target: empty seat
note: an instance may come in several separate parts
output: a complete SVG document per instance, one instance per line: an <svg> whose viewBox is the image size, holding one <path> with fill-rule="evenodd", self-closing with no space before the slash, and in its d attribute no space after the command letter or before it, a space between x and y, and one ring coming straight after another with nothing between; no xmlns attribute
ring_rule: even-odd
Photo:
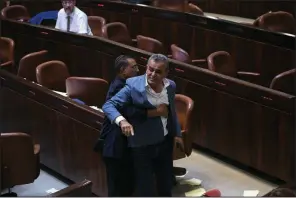
<svg viewBox="0 0 296 198"><path fill-rule="evenodd" d="M184 142L184 151L182 151L178 150L178 149L175 144L174 155L174 160L180 159L190 155L192 151L192 140L193 142L192 132L191 128L192 124L191 116L194 105L194 104L193 100L189 97L181 94L176 94L175 97L175 106L178 119L181 128L182 134L182 138ZM180 151L178 154L176 151Z"/></svg>
<svg viewBox="0 0 296 198"><path fill-rule="evenodd" d="M183 12L187 10L188 2L188 0L153 0L152 4L153 6L165 9L176 11Z"/></svg>
<svg viewBox="0 0 296 198"><path fill-rule="evenodd" d="M1 177L2 181L1 186L2 189L11 188L16 185L19 185L33 183L35 179L39 176L40 172L40 163L39 158L40 146L36 144L34 145L33 141L30 135L25 133L17 132L12 133L1 133L0 139L1 143L1 152L2 156L1 161Z"/></svg>
<svg viewBox="0 0 296 198"><path fill-rule="evenodd" d="M61 190L51 194L47 197L93 197L92 190L92 182L88 180L85 180L79 183L73 184Z"/></svg>
<svg viewBox="0 0 296 198"><path fill-rule="evenodd" d="M201 67L206 67L206 63L207 63L206 59L202 59L192 60L189 55L186 51L179 47L175 44L172 44L171 47L171 53L172 53L169 57L175 60L186 63L195 65Z"/></svg>
<svg viewBox="0 0 296 198"><path fill-rule="evenodd" d="M0 40L0 67L12 68L14 65L14 52L15 44L13 40L9 38L5 37L1 37Z"/></svg>
<svg viewBox="0 0 296 198"><path fill-rule="evenodd" d="M68 77L66 81L66 90L67 94L70 98L82 100L86 105L91 106L96 106L100 108L101 108L105 101L107 92L108 90L108 83L106 80L98 78L80 77Z"/></svg>
<svg viewBox="0 0 296 198"><path fill-rule="evenodd" d="M1 10L1 13L2 17L10 19L14 19L15 20L27 22L30 18L30 16L28 12L27 8L21 5L13 5L6 7Z"/></svg>
<svg viewBox="0 0 296 198"><path fill-rule="evenodd" d="M190 156L192 152L192 148L193 136L191 128L192 124L192 117L191 117L194 104L193 100L189 97L181 94L176 94L175 97L175 106L178 119L178 120L180 124L184 146L184 150L183 150L179 147L177 142L176 141L174 145L173 156L173 160L176 160L184 158L187 156ZM175 175L183 175L186 173L186 169L181 167L174 167L173 170Z"/></svg>
<svg viewBox="0 0 296 198"><path fill-rule="evenodd" d="M97 16L88 16L88 23L94 36L102 37L103 35L102 31L104 24L105 26L106 21L103 17Z"/></svg>
<svg viewBox="0 0 296 198"><path fill-rule="evenodd" d="M133 45L133 41L132 40L129 32L126 25L120 22L111 22L113 23L109 23L103 26L103 37L113 41L128 45Z"/></svg>
<svg viewBox="0 0 296 198"><path fill-rule="evenodd" d="M254 83L260 84L260 74L258 73L239 71L237 71L237 69L233 60L231 56L228 52L222 51L218 51L209 55L207 59L208 65L208 69L215 72L229 76L237 78Z"/></svg>
<svg viewBox="0 0 296 198"><path fill-rule="evenodd" d="M292 14L291 14L287 12L280 11L276 12L269 12L259 17L254 21L253 25L260 28L266 29L272 31L279 32L283 32L288 33L295 34L295 29L296 23L295 19Z"/></svg>
<svg viewBox="0 0 296 198"><path fill-rule="evenodd" d="M163 46L162 42L159 41L153 38L148 37L140 35L138 35L137 38L137 48L153 53L162 53L163 51Z"/></svg>
<svg viewBox="0 0 296 198"><path fill-rule="evenodd" d="M189 3L187 7L187 12L193 13L199 15L204 15L203 10L194 4L190 3Z"/></svg>
<svg viewBox="0 0 296 198"><path fill-rule="evenodd" d="M292 69L290 70L277 75L272 81L270 85L270 88L273 89L290 94L295 95L296 95L296 88L295 84L296 80L296 69Z"/></svg>
<svg viewBox="0 0 296 198"><path fill-rule="evenodd" d="M49 61L41 64L37 66L36 71L36 76L37 82L41 85L50 89L58 91L65 92L66 88L66 87L65 83L67 78L70 77L67 66L62 61L52 60L54 61Z"/></svg>
<svg viewBox="0 0 296 198"><path fill-rule="evenodd" d="M31 81L36 82L37 82L36 77L36 70L37 66L45 62L49 61L48 52L49 51L43 50L42 51L36 52L31 53L26 55L20 60L19 64L18 73L17 75Z"/></svg>

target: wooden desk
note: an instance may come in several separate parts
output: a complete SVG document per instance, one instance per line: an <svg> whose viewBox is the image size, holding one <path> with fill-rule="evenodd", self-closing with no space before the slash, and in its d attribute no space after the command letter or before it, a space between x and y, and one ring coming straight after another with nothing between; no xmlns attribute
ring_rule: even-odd
<svg viewBox="0 0 296 198"><path fill-rule="evenodd" d="M40 157L41 163L65 177L77 183L85 179L91 180L93 183L92 191L99 196L107 196L107 188L105 170L100 154L96 153L92 149L96 140L99 136L104 116L103 114L88 107L74 102L70 99L64 97L38 85L26 81L13 75L11 75L1 70L0 73L2 84L0 91L0 108L1 114L0 133L4 132L21 131L30 134L37 143L40 144Z"/></svg>

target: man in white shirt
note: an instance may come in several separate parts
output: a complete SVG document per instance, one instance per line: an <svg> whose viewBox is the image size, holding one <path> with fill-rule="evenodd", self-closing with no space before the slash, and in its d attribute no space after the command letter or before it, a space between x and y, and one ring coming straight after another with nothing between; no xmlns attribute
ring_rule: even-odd
<svg viewBox="0 0 296 198"><path fill-rule="evenodd" d="M161 54L153 54L149 59L147 65L146 74L128 79L124 88L123 88L103 105L103 111L111 123L116 123L121 129L123 134L128 137L128 145L130 148L134 166L136 196L143 197L151 197L155 196L155 177L157 185L157 196L171 197L173 169L173 151L174 141L178 142L182 148L184 148L180 126L177 117L174 103L176 86L174 82L166 78L169 71L169 67L168 58ZM167 110L167 115L163 115L152 117L141 118L128 116L124 117L120 114L119 110L130 105L140 108L148 109L156 109L162 104Z"/></svg>
<svg viewBox="0 0 296 198"><path fill-rule="evenodd" d="M62 0L62 4L63 8L58 12L58 16L55 28L58 29L65 31L72 32L80 34L93 35L90 28L88 24L88 18L86 14L78 8L74 5L76 5L76 1L74 0Z"/></svg>

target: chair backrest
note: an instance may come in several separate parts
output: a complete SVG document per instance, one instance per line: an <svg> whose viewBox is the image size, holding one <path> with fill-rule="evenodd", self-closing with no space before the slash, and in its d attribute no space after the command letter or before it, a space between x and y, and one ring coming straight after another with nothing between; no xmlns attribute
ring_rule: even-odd
<svg viewBox="0 0 296 198"><path fill-rule="evenodd" d="M93 197L92 190L92 182L88 180L81 181L83 182L73 184L63 189L52 194L48 195L48 197Z"/></svg>
<svg viewBox="0 0 296 198"><path fill-rule="evenodd" d="M202 9L195 5L196 4L189 3L187 7L187 12L193 13L199 15L204 15L204 13Z"/></svg>
<svg viewBox="0 0 296 198"><path fill-rule="evenodd" d="M25 133L17 132L11 133L1 133L0 139L1 143L2 157L1 167L2 175L2 189L11 187L15 185L25 184L33 182L36 178L36 172L38 168L36 161L36 157L34 154L34 145L31 136Z"/></svg>
<svg viewBox="0 0 296 198"><path fill-rule="evenodd" d="M175 44L172 44L171 47L172 59L177 60L181 62L189 63L189 65L192 61L189 55L186 51L179 47Z"/></svg>
<svg viewBox="0 0 296 198"><path fill-rule="evenodd" d="M88 23L94 36L102 37L103 35L102 31L103 27L106 23L106 22L105 18L98 16L88 16Z"/></svg>
<svg viewBox="0 0 296 198"><path fill-rule="evenodd" d="M228 52L222 51L218 51L211 54L207 57L208 67L209 70L222 74L233 77L237 77L237 69L231 56Z"/></svg>
<svg viewBox="0 0 296 198"><path fill-rule="evenodd" d="M80 77L68 77L66 81L66 89L67 95L71 98L82 100L86 105L91 106L96 106L100 108L101 108L105 101L107 92L108 90L108 82L105 80L100 78Z"/></svg>
<svg viewBox="0 0 296 198"><path fill-rule="evenodd" d="M37 82L36 75L36 70L37 66L45 62L49 61L48 52L49 51L43 50L42 51L34 52L26 55L20 60L19 64L18 73L17 75L31 81L36 82Z"/></svg>
<svg viewBox="0 0 296 198"><path fill-rule="evenodd" d="M113 23L109 23L103 26L103 37L108 39L114 41L128 45L132 45L132 40L130 36L129 32L126 25L120 22L111 22Z"/></svg>
<svg viewBox="0 0 296 198"><path fill-rule="evenodd" d="M192 125L192 116L191 118L193 108L194 106L194 102L190 97L180 94L176 94L175 97L175 106L178 119L179 122L181 127L185 150L186 155L188 156L191 154L192 150L192 142L193 140L191 127Z"/></svg>
<svg viewBox="0 0 296 198"><path fill-rule="evenodd" d="M146 37L141 35L138 35L137 38L137 48L153 53L163 53L163 45L160 41L150 37Z"/></svg>
<svg viewBox="0 0 296 198"><path fill-rule="evenodd" d="M13 5L6 7L1 10L1 13L2 17L10 19L18 20L23 21L27 21L30 17L30 16L28 12L27 8L21 5Z"/></svg>
<svg viewBox="0 0 296 198"><path fill-rule="evenodd" d="M152 3L153 6L165 9L176 11L183 12L187 10L188 2L188 0L154 0Z"/></svg>
<svg viewBox="0 0 296 198"><path fill-rule="evenodd" d="M282 32L294 34L295 33L296 21L292 14L288 13L288 12L279 11L277 12L269 12L257 18L254 22L254 26L272 31L278 32Z"/></svg>
<svg viewBox="0 0 296 198"><path fill-rule="evenodd" d="M65 82L66 83L66 78L70 77L67 66L66 66L64 62L55 60L51 61L49 61L41 64L37 66L36 71L36 75L37 83L48 88L48 89L52 89L58 91L65 92L66 88Z"/></svg>
<svg viewBox="0 0 296 198"><path fill-rule="evenodd" d="M13 40L9 38L5 37L0 37L0 57L1 63L3 63L8 61L12 61L13 63L14 59L14 52L15 44Z"/></svg>
<svg viewBox="0 0 296 198"><path fill-rule="evenodd" d="M290 70L289 70L277 75L272 81L269 88L284 92L289 94L296 95L296 70L295 68Z"/></svg>

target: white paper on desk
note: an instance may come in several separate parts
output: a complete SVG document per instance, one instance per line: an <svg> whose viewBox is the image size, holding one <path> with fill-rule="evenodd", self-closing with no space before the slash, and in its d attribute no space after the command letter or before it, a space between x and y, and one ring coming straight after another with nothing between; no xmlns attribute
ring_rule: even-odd
<svg viewBox="0 0 296 198"><path fill-rule="evenodd" d="M45 192L50 193L54 193L58 191L57 189L53 188L50 189Z"/></svg>
<svg viewBox="0 0 296 198"><path fill-rule="evenodd" d="M182 185L186 184L194 186L198 186L201 185L202 181L198 179L194 178L190 179L180 181L181 186Z"/></svg>
<svg viewBox="0 0 296 198"><path fill-rule="evenodd" d="M67 95L67 93L63 92L61 92L53 90L53 92L54 92L61 95L65 97L69 97Z"/></svg>
<svg viewBox="0 0 296 198"><path fill-rule="evenodd" d="M95 106L90 106L90 107L103 113L102 109L99 108Z"/></svg>
<svg viewBox="0 0 296 198"><path fill-rule="evenodd" d="M185 192L185 196L188 197L186 196L191 197L199 197L203 195L205 192L206 194L206 190L203 188L197 188L199 189L190 190L192 191Z"/></svg>
<svg viewBox="0 0 296 198"><path fill-rule="evenodd" d="M244 197L255 197L259 194L259 190L245 190L243 194Z"/></svg>

